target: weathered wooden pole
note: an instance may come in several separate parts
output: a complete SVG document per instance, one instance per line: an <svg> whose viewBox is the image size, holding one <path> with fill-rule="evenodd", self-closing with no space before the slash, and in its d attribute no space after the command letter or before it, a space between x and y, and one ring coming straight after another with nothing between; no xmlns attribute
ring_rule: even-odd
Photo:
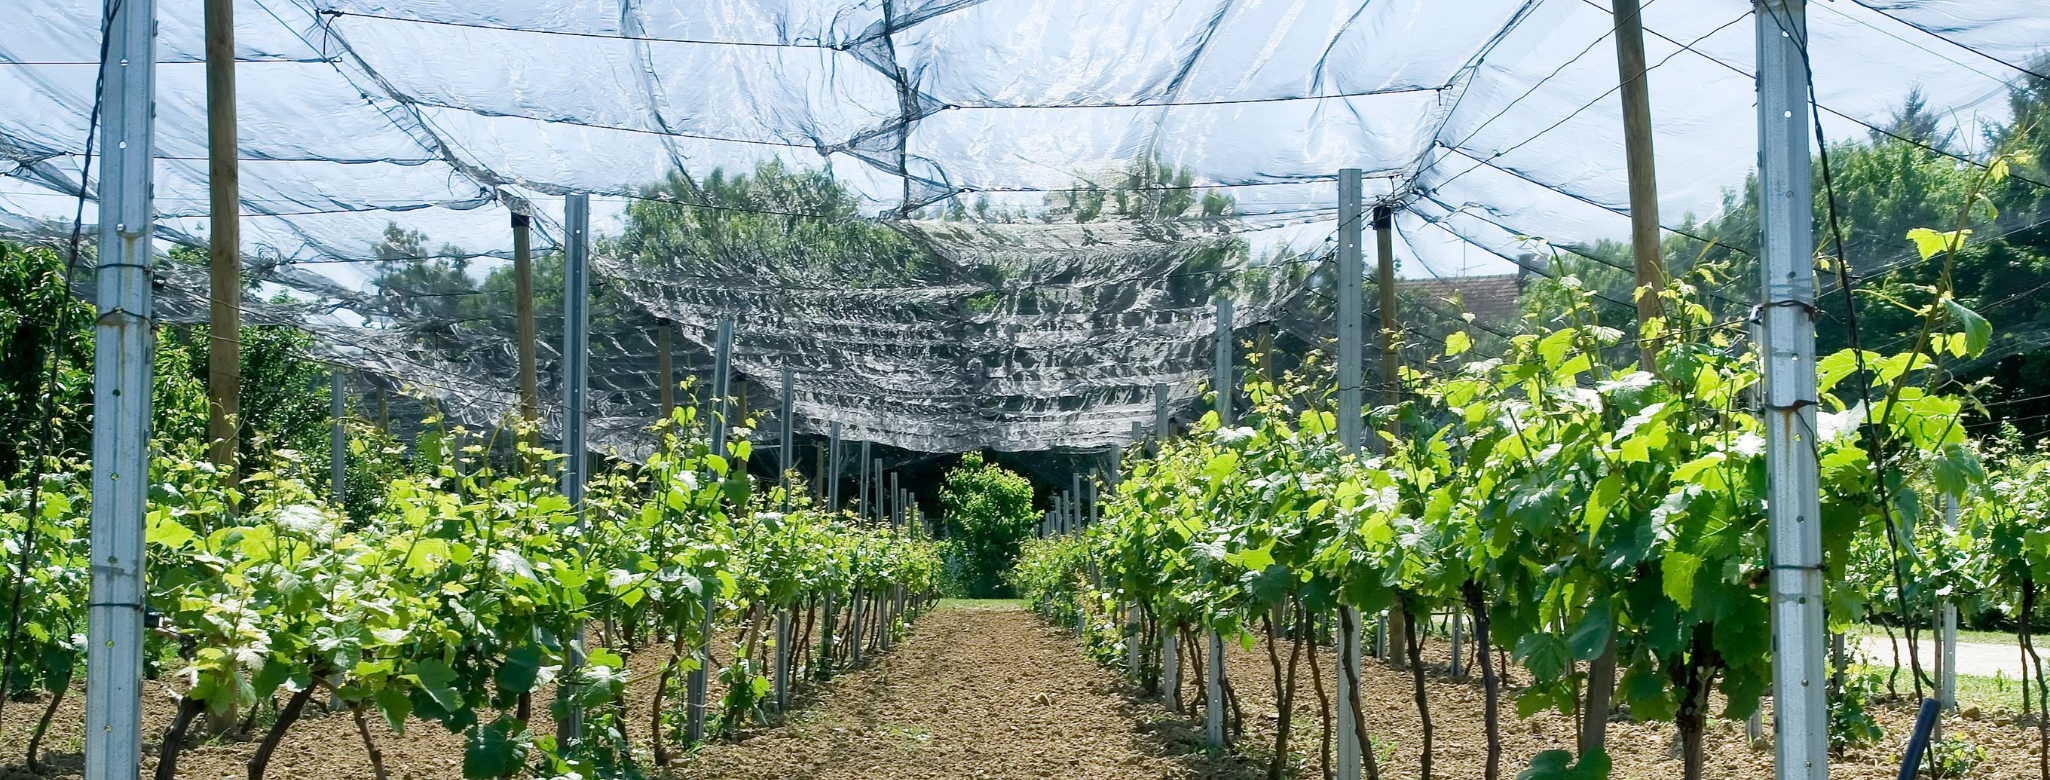
<svg viewBox="0 0 2050 780"><path fill-rule="evenodd" d="M1398 349L1399 325L1392 239L1392 208L1384 203L1375 207L1373 213L1373 227L1376 235L1379 338L1381 357L1382 402L1387 406L1401 402L1400 373L1401 359ZM1384 650L1392 649L1395 666L1406 666L1407 629L1399 601L1390 610L1382 632ZM1377 435L1371 439L1376 451L1383 451L1383 440Z"/></svg>
<svg viewBox="0 0 2050 780"><path fill-rule="evenodd" d="M786 513L791 510L791 479L794 466L794 373L790 366L786 365L781 368L781 383L780 390L781 404L778 415L780 424L778 481L783 493L780 510Z"/></svg>
<svg viewBox="0 0 2050 780"><path fill-rule="evenodd" d="M656 330L658 401L663 419L671 418L676 407L676 392L678 387L674 370L674 339L675 325L666 319L658 320Z"/></svg>
<svg viewBox="0 0 2050 780"><path fill-rule="evenodd" d="M203 7L208 147L210 234L208 239L210 284L208 370L209 422L209 459L220 471L229 486L239 483L240 326L242 279L240 253L239 146L236 87L233 0L206 0Z"/></svg>
<svg viewBox="0 0 2050 780"><path fill-rule="evenodd" d="M516 350L518 363L522 422L526 430L523 435L530 447L539 445L540 402L539 398L537 362L538 331L534 308L533 266L531 252L531 217L514 211L510 217L514 243L514 271L517 338Z"/></svg>
<svg viewBox="0 0 2050 780"><path fill-rule="evenodd" d="M337 511L344 509L346 496L346 458L348 445L346 411L346 377L341 368L337 367L331 370L330 404L330 505Z"/></svg>
<svg viewBox="0 0 2050 780"><path fill-rule="evenodd" d="M1650 321L1665 316L1660 293L1667 285L1662 256L1660 218L1640 0L1613 0L1613 12L1623 114L1635 278L1635 299L1640 329ZM1642 368L1655 372L1659 340L1642 340L1640 344ZM1614 657L1608 653L1609 674L1613 679Z"/></svg>

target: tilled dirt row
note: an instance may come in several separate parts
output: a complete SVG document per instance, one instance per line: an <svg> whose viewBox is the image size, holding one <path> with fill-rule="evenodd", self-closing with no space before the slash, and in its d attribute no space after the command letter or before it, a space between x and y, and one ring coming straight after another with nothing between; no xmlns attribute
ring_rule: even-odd
<svg viewBox="0 0 2050 780"><path fill-rule="evenodd" d="M878 780L944 778L1007 780L1032 778L1121 779L1141 778L1239 780L1265 776L1245 761L1209 757L1200 749L1201 733L1184 720L1170 717L1156 704L1133 697L1114 674L1082 657L1068 635L1018 608L940 610L921 619L910 639L878 665L836 681L821 695L819 707L795 712L784 727L765 730L740 743L710 746L673 773L676 779Z"/></svg>
<svg viewBox="0 0 2050 780"><path fill-rule="evenodd" d="M1485 777L1484 691L1469 652L1469 674L1461 680L1449 677L1449 650L1441 635L1426 639L1426 690L1434 726L1433 777L1448 780ZM1386 778L1418 778L1423 737L1410 671L1369 657L1362 672L1362 709ZM1966 740L1987 753L1970 777L2000 780L2033 780L2038 777L2038 749L2033 727L1988 713L1981 718L1945 717L1944 734ZM1277 724L1273 664L1262 641L1250 649L1227 642L1226 668L1244 708L1247 734L1239 750L1262 758L1270 754ZM1610 723L1607 737L1616 780L1668 780L1682 776L1678 739L1670 723L1618 721ZM1521 720L1515 714L1514 687L1505 686L1502 702L1503 778L1515 777L1539 751L1573 749L1576 737L1574 718L1548 711ZM1764 743L1753 747L1741 722L1711 720L1707 739L1704 777L1735 780L1767 780L1774 776L1769 707ZM1877 745L1849 749L1829 766L1832 779L1883 780L1897 776L1899 757L1912 728L1915 712L1909 704L1874 705L1887 736ZM1305 653L1299 672L1291 750L1301 777L1318 777L1322 720ZM1195 702L1201 681L1200 673L1184 672L1184 701ZM1319 662L1328 696L1335 662L1329 648L1323 648ZM1200 728L1201 712L1192 707L1184 719ZM1277 649L1285 670L1289 648L1285 639ZM1520 668L1511 671L1519 684L1529 680Z"/></svg>
<svg viewBox="0 0 2050 780"><path fill-rule="evenodd" d="M348 711L324 712L310 707L305 716L290 729L273 755L266 777L278 780L310 778L373 778L372 765L362 738ZM10 701L0 712L0 780L79 777L82 770L84 704L82 682L61 702L42 750L46 775L32 775L22 763L28 736L46 701ZM368 727L390 780L461 780L466 736L448 731L436 723L414 719L402 733L391 730L380 713L368 712ZM247 778L248 764L270 720L265 717L247 739L220 739L186 748L178 759L178 778ZM656 679L668 655L668 648L657 644L627 658L631 682L627 691L628 736L645 749L650 733L649 713ZM154 774L159 739L174 716L176 703L171 690L159 681L145 681L143 717L144 777ZM554 691L550 688L535 693L533 734L552 734L555 727L547 708ZM731 628L720 631L713 650L723 658L740 632ZM709 699L716 701L726 690L716 678L710 681Z"/></svg>

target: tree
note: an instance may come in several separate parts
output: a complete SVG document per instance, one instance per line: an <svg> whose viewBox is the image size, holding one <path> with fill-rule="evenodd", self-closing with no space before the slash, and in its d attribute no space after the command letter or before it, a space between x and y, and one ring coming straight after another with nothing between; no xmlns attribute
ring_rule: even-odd
<svg viewBox="0 0 2050 780"><path fill-rule="evenodd" d="M1033 487L1027 478L995 464L986 463L980 453L965 454L960 465L946 474L941 492L944 520L955 539L961 540L972 597L1008 597L1011 587L998 576L1008 570L1034 525Z"/></svg>

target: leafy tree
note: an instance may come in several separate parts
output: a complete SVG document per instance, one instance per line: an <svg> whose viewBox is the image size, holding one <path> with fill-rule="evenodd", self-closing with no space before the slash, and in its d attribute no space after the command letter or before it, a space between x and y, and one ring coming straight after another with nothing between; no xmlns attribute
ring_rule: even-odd
<svg viewBox="0 0 2050 780"><path fill-rule="evenodd" d="M967 572L972 596L980 598L1008 596L1011 584L1000 581L1000 574L1008 570L1034 525L1033 487L1025 477L995 464L985 462L980 453L968 453L960 466L946 473L940 496L945 515L943 520L961 542L967 561Z"/></svg>

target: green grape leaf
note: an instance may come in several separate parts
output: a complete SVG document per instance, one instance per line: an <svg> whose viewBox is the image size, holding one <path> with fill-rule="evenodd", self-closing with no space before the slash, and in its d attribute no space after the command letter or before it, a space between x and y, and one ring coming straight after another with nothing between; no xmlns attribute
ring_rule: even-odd
<svg viewBox="0 0 2050 780"><path fill-rule="evenodd" d="M533 644L523 644L507 653L505 661L495 672L494 681L501 695L515 695L532 691L539 676L546 655L541 647Z"/></svg>
<svg viewBox="0 0 2050 780"><path fill-rule="evenodd" d="M378 708L384 716L389 727L396 733L403 733L405 724L413 711L412 701L405 690L392 687L384 687L377 690L374 697Z"/></svg>
<svg viewBox="0 0 2050 780"><path fill-rule="evenodd" d="M1445 340L1445 356L1450 357L1459 355L1469 350L1473 345L1471 337L1463 331L1455 331L1447 336Z"/></svg>
<svg viewBox="0 0 2050 780"><path fill-rule="evenodd" d="M1611 509L1621 496L1623 481L1621 474L1611 473L1598 480L1589 497L1583 516L1583 520L1590 538L1598 534Z"/></svg>
<svg viewBox="0 0 2050 780"><path fill-rule="evenodd" d="M196 535L188 528L170 517L169 512L159 511L149 512L146 533L146 543L176 550L187 546L196 539Z"/></svg>
<svg viewBox="0 0 2050 780"><path fill-rule="evenodd" d="M1552 750L1540 752L1532 758L1529 766L1517 775L1517 780L1607 780L1611 769L1611 761L1604 751L1595 748L1576 763L1572 753L1566 750Z"/></svg>
<svg viewBox="0 0 2050 780"><path fill-rule="evenodd" d="M1695 576L1702 563L1701 558L1692 554L1675 550L1668 550L1661 559L1661 572L1663 583L1663 593L1684 609L1692 609L1693 603Z"/></svg>
<svg viewBox="0 0 2050 780"><path fill-rule="evenodd" d="M1916 228L1908 231L1906 237L1915 244L1923 260L1927 260L1939 253L1962 248L1966 240L1973 232L1969 229L1958 231L1937 231L1927 228Z"/></svg>
<svg viewBox="0 0 2050 780"><path fill-rule="evenodd" d="M1567 639L1574 658L1584 661L1591 661L1601 655L1606 648L1614 629L1614 623L1610 602L1606 599L1596 598Z"/></svg>
<svg viewBox="0 0 2050 780"><path fill-rule="evenodd" d="M1946 298L1944 302L1947 309L1958 321L1965 339L1965 357L1976 357L1982 354L1989 344L1993 329L1989 321L1979 314L1952 298Z"/></svg>
<svg viewBox="0 0 2050 780"><path fill-rule="evenodd" d="M523 764L527 746L514 737L514 724L508 719L502 719L471 729L467 739L463 759L463 774L466 780L488 780L512 775Z"/></svg>
<svg viewBox="0 0 2050 780"><path fill-rule="evenodd" d="M1541 680L1557 679L1564 674L1569 662L1569 650L1566 643L1556 636L1548 633L1528 633L1519 638L1515 646L1514 657L1523 663L1535 678Z"/></svg>
<svg viewBox="0 0 2050 780"><path fill-rule="evenodd" d="M461 694L450 685L458 679L458 674L445 662L437 658L427 658L409 664L407 673L403 677L417 685L437 706L450 713L460 710L464 704Z"/></svg>

